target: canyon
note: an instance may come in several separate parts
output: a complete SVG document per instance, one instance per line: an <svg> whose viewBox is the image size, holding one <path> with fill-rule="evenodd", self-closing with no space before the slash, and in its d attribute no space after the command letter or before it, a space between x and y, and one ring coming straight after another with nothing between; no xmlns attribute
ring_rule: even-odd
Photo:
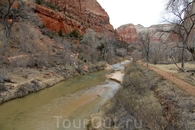
<svg viewBox="0 0 195 130"><path fill-rule="evenodd" d="M80 75L82 75L105 69L105 65L109 62L116 63L121 58L114 53L108 59L106 54L102 54L102 50L108 47L108 41L114 39L116 43L112 43L112 49L107 49L107 54L110 51L115 52L119 46L123 48L123 46L119 40L120 38L109 21L109 17L107 13L96 0L81 0L83 1L71 0L60 1L54 0L38 0L34 1L26 0L22 1L15 1L11 6L11 11L18 10L26 18L18 18L13 24L11 31L11 38L8 39L7 48L5 48L4 35L4 29L0 30L0 48L4 53L0 54L0 104L16 98L20 98L32 93L52 86L64 80ZM8 6L8 2L0 2L0 8L4 9ZM89 29L93 32L94 36L90 33L88 38L83 39ZM72 35L69 34L75 31L79 36L70 36ZM6 19L8 20L12 19L12 15ZM0 24L0 28L3 28L4 24ZM4 19L0 15L0 20ZM22 7L22 11L18 9ZM94 37L94 39L90 38Z"/></svg>
<svg viewBox="0 0 195 130"><path fill-rule="evenodd" d="M149 30L149 33L155 33L155 34L151 36L150 41L151 39L151 43L159 43L161 39L162 40L165 41L165 40L169 42L174 42L179 41L179 39L177 35L173 33L164 33L162 38L161 36L162 34L162 32L158 32L158 30L164 30L162 29L166 30L170 29L172 26L173 25L166 24L152 25L149 27L145 27L139 24L138 25L130 24L124 24L126 25L121 25L120 27L116 29L116 32L122 37L123 41L124 41L129 44L133 45L137 45L139 41L137 40L139 40L138 35L139 33L145 31L145 30Z"/></svg>
<svg viewBox="0 0 195 130"><path fill-rule="evenodd" d="M108 124L110 129L118 125L123 130L127 124L126 119L143 119L143 129L167 128L171 129L177 126L180 119L185 120L191 128L195 128L192 116L195 112L193 110L195 99L188 93L184 92L177 87L172 80L176 81L175 77L170 77L177 74L170 73L165 77L165 73L159 77L154 71L150 64L148 69L141 63L136 65L136 61L143 59L144 52L140 48L139 33L143 33L147 31L152 34L150 41L154 47L148 45L151 49L151 59L150 63L159 64L163 63L167 65L172 62L165 62L169 57L167 44L158 44L162 41L166 41L170 44L179 41L178 35L171 33L162 33L157 30L162 29L169 30L172 26L168 24L153 25L149 27L145 27L141 25L127 24L121 26L115 30L111 24L110 19L108 14L96 0L21 0L25 3L16 0L10 9L13 12L24 6L24 12L27 17L26 19L18 18L13 24L10 39L7 40L7 46L5 49L4 39L6 39L4 30L0 29L0 48L3 52L0 55L0 110L2 114L0 118L0 129L27 129L31 130L38 129L64 129L67 123L75 123L74 120L85 120L86 122L82 124L82 128L75 128L82 130L88 129L93 130L93 117L102 119L111 118L110 122L103 122ZM0 15L0 21L3 20L8 23L13 20L11 15L5 19ZM194 80L194 72L191 74L186 73L187 80ZM7 3L0 1L0 9L5 8ZM119 123L115 123L114 117L121 119ZM138 57L138 60L134 60L133 54ZM4 28L5 25L0 23L0 28ZM175 50L179 53L175 57L180 57L180 51ZM95 122L95 126L101 124L101 122ZM103 126L99 130L107 129ZM179 70L174 68L169 71ZM57 124L56 119L61 119ZM169 77L170 82L165 79ZM162 124L154 124L159 122ZM66 128L73 130L74 128Z"/></svg>

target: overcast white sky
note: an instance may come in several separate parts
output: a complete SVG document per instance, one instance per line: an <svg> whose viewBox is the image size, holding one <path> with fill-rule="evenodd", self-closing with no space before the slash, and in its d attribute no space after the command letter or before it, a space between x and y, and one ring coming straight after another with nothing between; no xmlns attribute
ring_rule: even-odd
<svg viewBox="0 0 195 130"><path fill-rule="evenodd" d="M162 1L164 0L97 0L106 11L108 14L110 18L110 23L116 28L124 24L132 23L136 25L139 24L143 25L143 26L147 27L154 24L158 24L158 23L162 22L162 15L161 15L164 8L164 5L166 0Z"/></svg>

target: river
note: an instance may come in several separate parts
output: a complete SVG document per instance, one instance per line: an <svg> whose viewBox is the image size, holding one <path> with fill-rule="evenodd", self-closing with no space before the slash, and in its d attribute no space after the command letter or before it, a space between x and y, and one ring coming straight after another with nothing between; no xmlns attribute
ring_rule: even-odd
<svg viewBox="0 0 195 130"><path fill-rule="evenodd" d="M38 92L29 95L25 97L20 99L16 99L0 105L0 130L65 130L63 129L73 130L77 129L81 130L85 130L85 123L91 114L97 113L99 108L104 104L107 99L111 98L120 87L120 84L110 80L106 80L105 75L109 71L102 71L93 73L76 77L62 82L54 86ZM122 69L120 64L116 64L112 66L116 69Z"/></svg>

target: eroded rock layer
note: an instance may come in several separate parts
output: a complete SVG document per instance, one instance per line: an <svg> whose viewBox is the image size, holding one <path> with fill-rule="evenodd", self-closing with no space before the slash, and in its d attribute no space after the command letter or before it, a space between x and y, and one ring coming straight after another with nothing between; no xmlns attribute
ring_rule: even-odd
<svg viewBox="0 0 195 130"><path fill-rule="evenodd" d="M99 35L103 35L108 37L112 37L115 36L115 32L113 27L110 23L109 21L109 17L107 13L96 0L49 0L45 0L46 3L48 3L54 7L55 7L55 9L51 9L42 5L35 4L35 9L38 14L42 20L44 26L53 31L57 32L61 29L63 33L69 33L75 29L81 34L85 33L86 29L89 28L93 29Z"/></svg>

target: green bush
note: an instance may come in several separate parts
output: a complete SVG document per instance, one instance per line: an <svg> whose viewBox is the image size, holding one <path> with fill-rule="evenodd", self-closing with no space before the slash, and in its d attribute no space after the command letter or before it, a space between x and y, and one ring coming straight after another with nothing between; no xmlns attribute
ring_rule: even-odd
<svg viewBox="0 0 195 130"><path fill-rule="evenodd" d="M40 5L43 5L54 10L58 8L60 7L55 7L55 5L53 5L53 4L48 2L44 2L44 0L35 0L35 4L36 3Z"/></svg>
<svg viewBox="0 0 195 130"><path fill-rule="evenodd" d="M62 37L63 35L62 29L61 28L58 32L58 35Z"/></svg>
<svg viewBox="0 0 195 130"><path fill-rule="evenodd" d="M105 47L106 46L102 43L96 48L101 52L102 52Z"/></svg>
<svg viewBox="0 0 195 130"><path fill-rule="evenodd" d="M35 2L40 5L44 4L43 3L43 0L36 0Z"/></svg>
<svg viewBox="0 0 195 130"><path fill-rule="evenodd" d="M74 29L69 35L71 37L73 37L78 38L79 36L77 30Z"/></svg>
<svg viewBox="0 0 195 130"><path fill-rule="evenodd" d="M48 2L47 2L45 3L46 7L50 8L54 10L57 8L52 4Z"/></svg>

